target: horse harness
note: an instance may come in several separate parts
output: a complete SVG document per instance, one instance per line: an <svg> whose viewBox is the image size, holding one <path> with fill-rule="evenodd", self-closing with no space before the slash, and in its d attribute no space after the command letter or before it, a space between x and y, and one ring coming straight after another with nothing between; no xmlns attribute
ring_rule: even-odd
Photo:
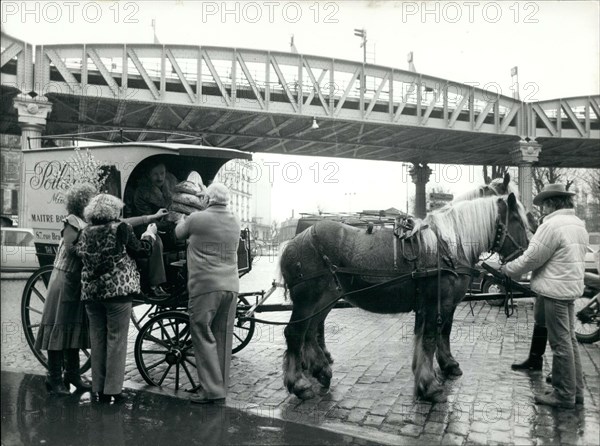
<svg viewBox="0 0 600 446"><path fill-rule="evenodd" d="M318 253L327 268L308 275L303 275L301 262L297 262L296 267L298 280L289 288L293 288L305 282L330 274L333 278L337 289L340 294L331 302L324 307L308 317L298 320L289 322L290 324L302 322L311 318L332 307L337 301L348 296L387 287L410 280L417 280L415 300L420 293L419 280L429 277L438 276L437 305L437 315L436 322L440 333L443 323L441 312L441 277L442 273L471 276L471 280L479 275L479 271L467 265L460 265L456 266L446 242L442 239L434 228L430 228L437 237L437 268L419 269L418 263L421 247L421 241L420 232L430 227L412 219L404 218L396 220L393 233L394 241L394 264L395 270L383 270L342 267L334 264L324 252L318 240L315 224L310 229L312 238L316 241L315 246ZM506 262L521 255L525 251L508 231L508 221L509 215L507 211L506 221L502 222L499 215L496 217L494 237L492 247L490 251L499 253L508 238L518 248L502 261ZM389 280L352 291L345 291L339 278L340 274L356 276L381 277L396 276ZM414 269L409 273L398 275L397 266L397 247L399 243L404 260L414 263ZM406 253L406 243L410 243L412 255ZM372 234L373 225L368 225L367 233ZM442 260L447 265L442 267ZM509 316L506 303L505 310Z"/></svg>

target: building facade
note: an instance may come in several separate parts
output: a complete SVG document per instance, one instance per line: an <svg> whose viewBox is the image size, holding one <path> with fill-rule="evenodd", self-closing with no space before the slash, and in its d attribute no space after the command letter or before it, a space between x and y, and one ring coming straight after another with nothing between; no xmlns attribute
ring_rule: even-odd
<svg viewBox="0 0 600 446"><path fill-rule="evenodd" d="M256 163L244 160L231 160L224 165L216 175L215 180L226 185L230 191L230 206L232 210L239 218L243 228L249 228L252 234L253 239L270 243L273 233L271 211L271 190L272 186L267 177L261 175Z"/></svg>
<svg viewBox="0 0 600 446"><path fill-rule="evenodd" d="M21 188L20 183L22 160L20 135L12 135L2 134L0 137L0 151L1 163L0 186L0 192L1 214L12 219L17 223L19 198L21 193Z"/></svg>

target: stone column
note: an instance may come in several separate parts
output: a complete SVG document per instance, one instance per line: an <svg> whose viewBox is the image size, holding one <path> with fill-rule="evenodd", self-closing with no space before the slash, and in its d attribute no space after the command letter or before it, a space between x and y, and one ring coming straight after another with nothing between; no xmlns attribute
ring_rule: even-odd
<svg viewBox="0 0 600 446"><path fill-rule="evenodd" d="M541 150L541 144L531 141L522 140L518 142L518 146L511 154L515 163L518 167L519 185L518 183L520 200L528 212L532 209L533 199L532 164L538 161Z"/></svg>
<svg viewBox="0 0 600 446"><path fill-rule="evenodd" d="M41 147L41 139L30 139L28 138L40 137L45 128L48 116L52 109L52 105L45 96L40 96L32 97L27 94L21 94L14 99L13 107L17 109L18 116L18 120L21 130L21 152ZM18 215L20 226L24 225L27 208L27 199L25 191L25 180L26 166L21 161L21 176L19 196Z"/></svg>
<svg viewBox="0 0 600 446"><path fill-rule="evenodd" d="M415 204L413 213L416 218L424 218L426 215L426 185L432 172L432 170L428 167L426 163L421 163L417 164L413 163L413 167L409 170L412 180L415 185Z"/></svg>

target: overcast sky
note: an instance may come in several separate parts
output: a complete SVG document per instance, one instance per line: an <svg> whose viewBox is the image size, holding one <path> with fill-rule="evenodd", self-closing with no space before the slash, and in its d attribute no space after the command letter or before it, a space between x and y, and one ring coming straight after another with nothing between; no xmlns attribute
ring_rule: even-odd
<svg viewBox="0 0 600 446"><path fill-rule="evenodd" d="M300 53L360 61L363 56L359 38L353 35L353 28L366 28L368 41L368 61L407 70L407 52L413 51L415 64L418 72L463 83L477 83L481 86L492 85L511 97L511 67L518 66L522 98L528 101L599 94L599 1L478 2L389 2L385 1L291 2L282 1L216 2L185 1L119 2L108 1L86 2L20 2L2 1L2 30L11 35L34 44L81 43L153 43L152 19L156 24L156 35L161 43L174 43L288 51L291 34ZM294 211L315 211L318 206L329 211L395 207L405 209L406 183L398 163L274 157L265 160L282 163L271 168L274 175L273 216L280 220ZM441 186L456 193L481 183L481 168L432 166L436 174L429 186ZM326 175L338 182L324 182ZM335 167L325 165L335 161Z"/></svg>

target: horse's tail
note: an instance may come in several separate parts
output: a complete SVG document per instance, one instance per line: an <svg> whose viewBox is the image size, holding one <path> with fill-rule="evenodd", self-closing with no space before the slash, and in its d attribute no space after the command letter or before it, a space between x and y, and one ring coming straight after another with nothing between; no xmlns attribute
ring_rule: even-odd
<svg viewBox="0 0 600 446"><path fill-rule="evenodd" d="M297 235L286 244L281 252L279 266L279 270L284 288L284 296L287 300L288 296L293 301L294 297L291 289L296 283L299 276L299 271L303 270L308 259L313 263L311 254L314 253L314 244L312 240L312 235L311 226L301 233Z"/></svg>
<svg viewBox="0 0 600 446"><path fill-rule="evenodd" d="M289 291L287 283L283 276L281 264L282 264L283 258L285 251L291 240L288 240L281 243L278 249L278 257L279 261L277 263L277 270L276 272L277 282L282 284L284 289L284 298L287 302L289 295Z"/></svg>

